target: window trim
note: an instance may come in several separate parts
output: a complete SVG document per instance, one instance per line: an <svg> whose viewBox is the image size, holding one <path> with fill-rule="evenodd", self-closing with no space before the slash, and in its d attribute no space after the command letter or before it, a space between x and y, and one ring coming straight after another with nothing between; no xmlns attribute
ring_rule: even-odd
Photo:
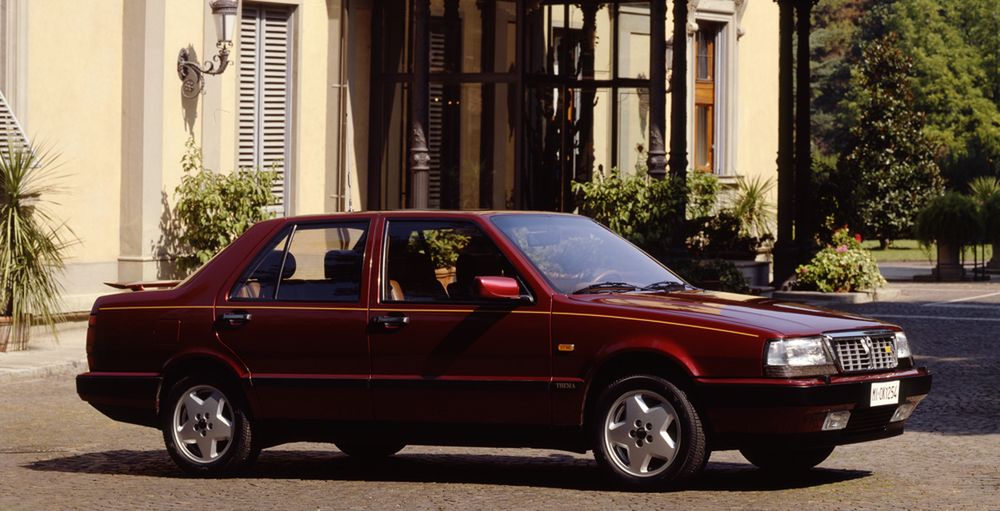
<svg viewBox="0 0 1000 511"><path fill-rule="evenodd" d="M381 305L425 305L442 306L446 305L461 306L469 306L510 308L525 305L533 305L537 303L536 294L510 256L504 251L502 243L498 243L497 239L490 235L490 230L476 222L469 219L459 218L451 219L439 218L407 218L386 218L384 222L381 244L378 280L378 290L377 303ZM436 300L422 301L392 300L388 288L390 280L388 276L389 240L392 222L403 223L426 223L430 222L466 224L478 230L485 238L491 242L496 250L506 261L514 273L513 277L525 291L525 299L517 301L497 300L452 300L444 301Z"/></svg>

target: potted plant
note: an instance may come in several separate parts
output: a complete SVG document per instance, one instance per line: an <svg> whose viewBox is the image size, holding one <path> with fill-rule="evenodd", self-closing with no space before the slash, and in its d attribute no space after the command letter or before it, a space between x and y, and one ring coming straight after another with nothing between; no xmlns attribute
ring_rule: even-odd
<svg viewBox="0 0 1000 511"><path fill-rule="evenodd" d="M981 209L984 226L984 235L983 242L992 244L994 254L988 264L989 269L1000 269L1000 179L992 176L981 176L972 180L969 185L971 195Z"/></svg>
<svg viewBox="0 0 1000 511"><path fill-rule="evenodd" d="M937 279L950 281L961 280L964 274L960 256L963 247L978 240L982 232L982 227L974 199L956 192L948 192L929 201L925 208L919 212L916 221L916 236L920 242L926 245L937 242L937 264L934 274Z"/></svg>
<svg viewBox="0 0 1000 511"><path fill-rule="evenodd" d="M0 150L0 352L23 350L27 348L32 323L37 321L54 329L54 315L58 310L61 287L56 277L63 267L64 252L72 233L65 224L55 222L46 210L47 196L57 190L53 187L52 160L48 154L25 147Z"/></svg>

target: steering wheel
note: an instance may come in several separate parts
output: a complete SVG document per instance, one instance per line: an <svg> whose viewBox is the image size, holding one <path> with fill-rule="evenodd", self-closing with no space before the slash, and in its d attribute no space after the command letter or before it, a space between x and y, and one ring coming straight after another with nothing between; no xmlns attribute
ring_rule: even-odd
<svg viewBox="0 0 1000 511"><path fill-rule="evenodd" d="M623 281L623 277L620 271L616 269L609 269L604 271L593 279L591 282L595 284L605 282L619 282Z"/></svg>

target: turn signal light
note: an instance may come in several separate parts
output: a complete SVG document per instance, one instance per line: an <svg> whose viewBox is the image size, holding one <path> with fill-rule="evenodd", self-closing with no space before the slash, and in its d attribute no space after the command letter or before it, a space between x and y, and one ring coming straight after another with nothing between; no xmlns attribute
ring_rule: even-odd
<svg viewBox="0 0 1000 511"><path fill-rule="evenodd" d="M823 424L822 429L824 431L839 430L846 428L850 419L851 413L850 411L845 410L843 411L834 411L828 412Z"/></svg>

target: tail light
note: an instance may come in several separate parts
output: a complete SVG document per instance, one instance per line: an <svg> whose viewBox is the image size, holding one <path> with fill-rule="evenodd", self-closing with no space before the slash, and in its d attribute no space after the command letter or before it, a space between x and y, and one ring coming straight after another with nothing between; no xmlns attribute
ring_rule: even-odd
<svg viewBox="0 0 1000 511"><path fill-rule="evenodd" d="M86 351L88 362L88 367L92 370L94 367L94 362L93 355L95 339L96 335L97 315L92 313L89 317L88 322L88 326L86 340Z"/></svg>

